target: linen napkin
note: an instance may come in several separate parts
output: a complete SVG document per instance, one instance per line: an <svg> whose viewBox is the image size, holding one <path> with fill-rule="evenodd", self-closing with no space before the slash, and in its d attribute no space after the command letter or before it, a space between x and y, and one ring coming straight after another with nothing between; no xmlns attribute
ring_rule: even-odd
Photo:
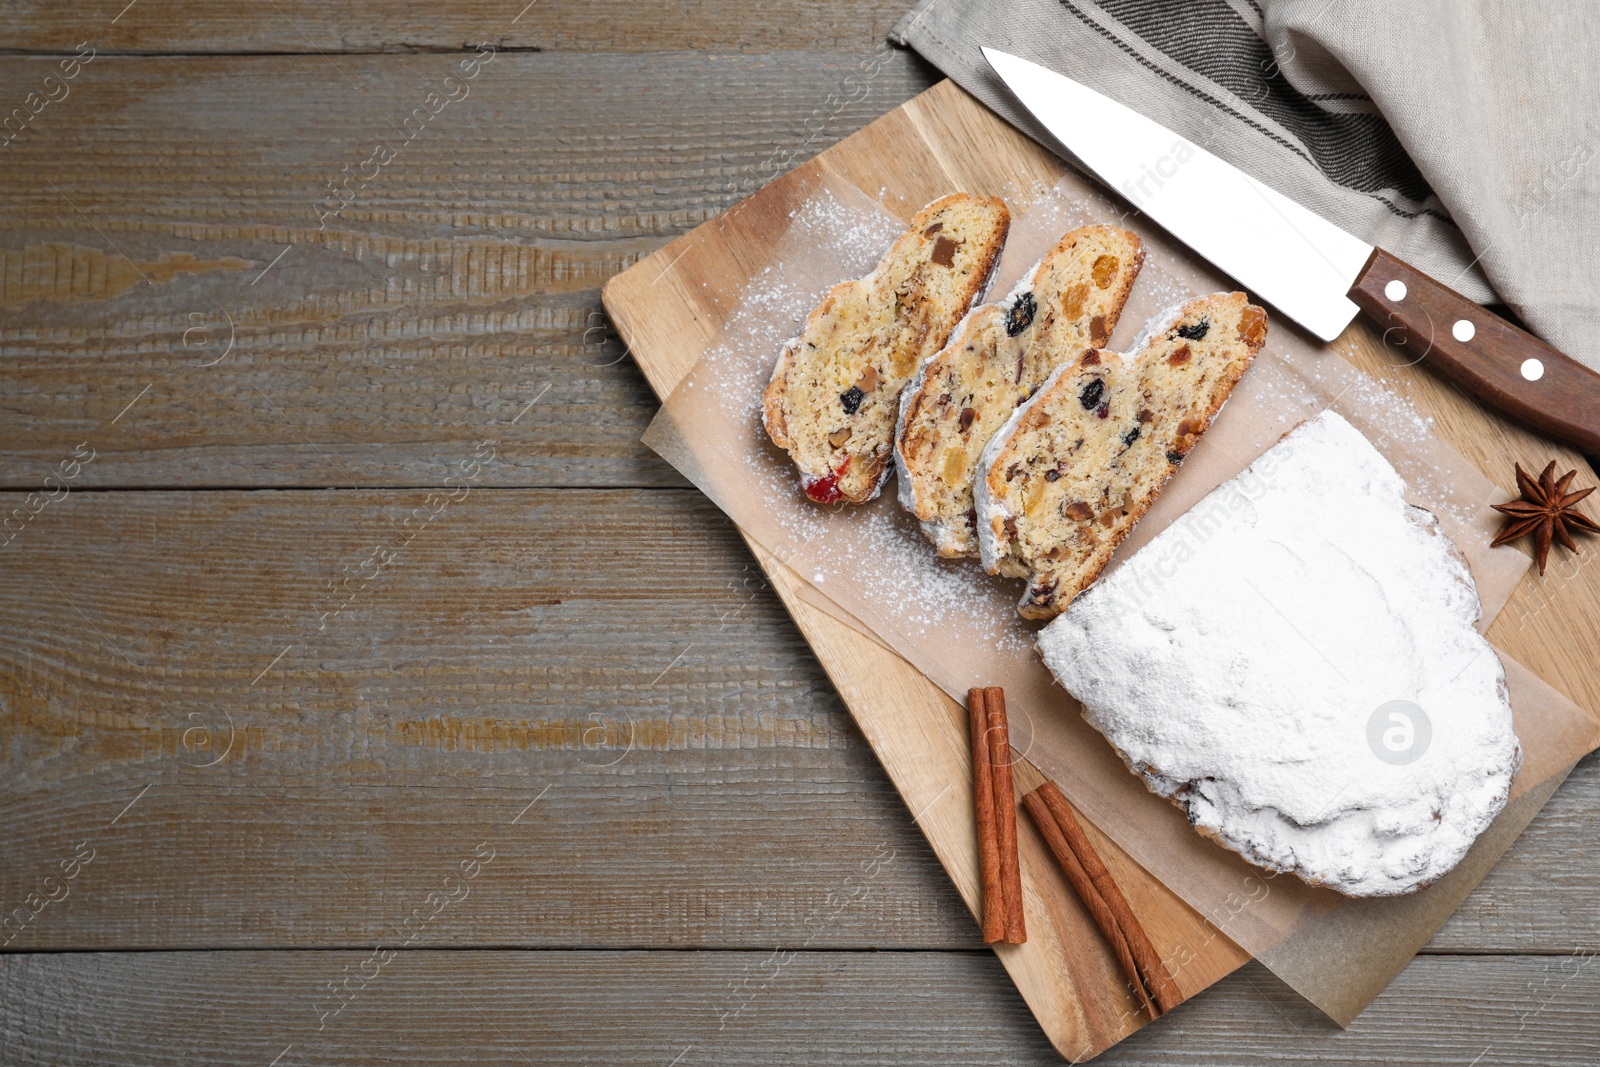
<svg viewBox="0 0 1600 1067"><path fill-rule="evenodd" d="M896 25L891 39L912 47L1009 122L1070 160L1072 156L1031 118L988 67L979 47L993 46L1053 68L1149 116L1371 243L1380 245L1478 302L1503 302L1540 338L1600 371L1600 166L1591 165L1600 152L1600 20L1589 5L1547 0L1415 0L1407 4L1365 0L924 0Z"/></svg>

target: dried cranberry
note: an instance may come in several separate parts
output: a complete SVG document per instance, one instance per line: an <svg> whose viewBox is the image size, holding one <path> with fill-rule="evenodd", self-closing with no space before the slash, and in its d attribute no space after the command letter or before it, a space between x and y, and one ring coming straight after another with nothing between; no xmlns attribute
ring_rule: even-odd
<svg viewBox="0 0 1600 1067"><path fill-rule="evenodd" d="M1109 412L1109 401L1102 401L1094 411L1098 419L1107 419Z"/></svg>
<svg viewBox="0 0 1600 1067"><path fill-rule="evenodd" d="M1178 327L1177 332L1179 336L1189 340L1202 340L1206 335L1210 325L1209 320L1202 318L1198 323Z"/></svg>
<svg viewBox="0 0 1600 1067"><path fill-rule="evenodd" d="M1085 385L1080 392L1079 401L1084 410L1094 410L1101 402L1105 389L1105 385L1103 379L1095 378Z"/></svg>
<svg viewBox="0 0 1600 1067"><path fill-rule="evenodd" d="M1005 325L1007 335L1013 337L1017 336L1030 325L1037 311L1037 306L1032 292L1025 292L1018 296L1012 307L1007 314Z"/></svg>
<svg viewBox="0 0 1600 1067"><path fill-rule="evenodd" d="M854 415L858 411L865 395L860 388L853 386L839 397L846 414Z"/></svg>

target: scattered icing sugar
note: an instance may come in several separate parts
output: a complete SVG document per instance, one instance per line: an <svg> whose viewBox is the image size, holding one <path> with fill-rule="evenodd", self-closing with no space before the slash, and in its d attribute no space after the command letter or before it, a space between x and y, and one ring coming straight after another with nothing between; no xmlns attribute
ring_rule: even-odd
<svg viewBox="0 0 1600 1067"><path fill-rule="evenodd" d="M862 195L825 187L792 210L789 227L768 265L746 284L720 337L680 387L674 402L680 424L699 425L709 417L722 425L700 440L715 447L725 471L737 481L737 501L702 484L741 524L786 563L828 585L828 595L903 651L931 634L957 634L996 653L1028 654L1034 631L1012 611L1010 583L990 578L970 561L937 559L915 519L885 495L864 506L822 506L806 501L797 490L794 465L767 441L761 426L761 393L771 376L778 351L793 337L827 290L842 279L869 274L905 227L903 222ZM713 442L724 437L729 445L717 448Z"/></svg>
<svg viewBox="0 0 1600 1067"><path fill-rule="evenodd" d="M1000 668L1039 671L1032 649L1037 626L1017 618L1014 603L1023 583L988 576L971 560L937 559L914 517L895 505L893 491L864 506L820 506L802 498L792 462L768 440L761 425L761 397L781 347L794 336L828 289L842 280L868 274L904 228L905 203L888 206L849 186L828 184L794 207L787 230L734 299L718 337L668 403L671 420L695 457L680 468L765 548L813 584L955 696ZM1258 366L1241 385L1281 395L1282 403L1255 408L1263 424L1286 429L1334 401L1346 412L1367 411L1359 425L1390 423L1384 432L1401 445L1428 436L1429 420L1323 348L1314 355L1290 359L1294 373L1267 380ZM1097 208L1099 198L1074 192L1067 182L1048 188L1034 182L1032 205L1015 219L1006 252L1022 271L1068 227L1092 222L1129 223ZM1120 352L1156 310L1209 292L1174 257L1151 255L1111 343ZM1432 492L1431 471L1401 468L1418 492ZM1352 375L1362 379L1341 399Z"/></svg>

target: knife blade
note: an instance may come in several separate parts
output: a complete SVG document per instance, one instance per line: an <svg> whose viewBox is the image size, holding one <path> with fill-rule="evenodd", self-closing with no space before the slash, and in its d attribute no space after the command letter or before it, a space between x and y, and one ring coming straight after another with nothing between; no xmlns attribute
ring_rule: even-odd
<svg viewBox="0 0 1600 1067"><path fill-rule="evenodd" d="M1022 104L1089 169L1151 219L1256 295L1324 341L1334 340L1359 312L1383 328L1385 341L1409 349L1413 357L1495 407L1585 451L1600 454L1600 375L1374 245L1367 243L1155 121L1063 75L1019 57L988 47L981 49L992 68Z"/></svg>

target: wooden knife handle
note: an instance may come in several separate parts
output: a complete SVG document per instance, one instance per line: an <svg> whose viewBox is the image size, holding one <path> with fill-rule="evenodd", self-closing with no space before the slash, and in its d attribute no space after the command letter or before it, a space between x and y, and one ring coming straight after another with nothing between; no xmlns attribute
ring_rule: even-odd
<svg viewBox="0 0 1600 1067"><path fill-rule="evenodd" d="M1556 350L1379 248L1375 250L1347 296L1384 330L1385 342L1400 344L1416 354L1416 362L1423 362L1492 406L1588 453L1600 455L1600 375Z"/></svg>

